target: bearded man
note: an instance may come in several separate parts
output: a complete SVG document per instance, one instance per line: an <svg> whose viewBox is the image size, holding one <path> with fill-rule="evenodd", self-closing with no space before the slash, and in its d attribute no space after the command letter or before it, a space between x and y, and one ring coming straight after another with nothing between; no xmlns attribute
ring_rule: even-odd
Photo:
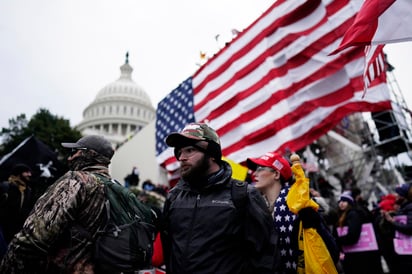
<svg viewBox="0 0 412 274"><path fill-rule="evenodd" d="M188 125L180 132L170 134L165 140L168 146L173 147L175 156L180 164L180 172L181 178L177 184L169 193L163 209L165 225L162 235L162 239L167 273L175 274L196 273L217 273L221 274L246 273L275 273L277 262L277 235L274 231L270 214L261 195L255 188L248 186L244 206L239 207L234 201L232 193L233 185L239 187L246 183L231 179L232 171L230 165L221 159L222 155L219 137L215 131L206 124L202 123L193 123Z"/></svg>

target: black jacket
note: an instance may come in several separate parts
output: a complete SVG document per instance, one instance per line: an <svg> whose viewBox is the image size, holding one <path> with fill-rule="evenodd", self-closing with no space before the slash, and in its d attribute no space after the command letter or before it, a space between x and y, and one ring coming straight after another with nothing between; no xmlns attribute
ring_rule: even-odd
<svg viewBox="0 0 412 274"><path fill-rule="evenodd" d="M0 183L9 186L4 188L7 189L7 195L3 202L0 206L0 225L3 230L4 237L7 243L9 243L17 232L19 232L22 227L24 222L28 216L30 212L33 207L34 201L32 201L32 191L30 187L26 186L23 192L20 192L19 188L16 183L6 182Z"/></svg>
<svg viewBox="0 0 412 274"><path fill-rule="evenodd" d="M236 208L232 202L231 187L234 181L231 177L232 172L230 167L227 163L223 162L221 170L208 178L208 182L205 187L199 190L195 190L186 182L182 180L171 190L165 204L164 211L166 226L162 239L164 247L167 273L179 274L190 273L261 273L275 273L277 235L274 231L270 214L260 193L254 188L249 186L246 208Z"/></svg>
<svg viewBox="0 0 412 274"><path fill-rule="evenodd" d="M383 274L383 269L382 271L380 252L378 250L374 251L350 252L345 253L344 259L342 263L343 269L345 273L354 274L364 274L366 273ZM343 225L348 227L348 233L344 236L337 236L336 227L335 227L334 231L337 241L340 246L348 245L352 245L358 242L358 241L361 236L362 224L366 223L370 223L369 217L364 211L357 208L353 208L348 211L345 219Z"/></svg>

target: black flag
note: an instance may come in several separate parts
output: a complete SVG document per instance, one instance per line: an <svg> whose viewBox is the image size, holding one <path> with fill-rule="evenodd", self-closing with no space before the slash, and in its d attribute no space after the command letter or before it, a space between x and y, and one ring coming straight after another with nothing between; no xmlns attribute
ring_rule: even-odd
<svg viewBox="0 0 412 274"><path fill-rule="evenodd" d="M11 170L15 164L22 163L28 165L32 170L32 180L31 184L34 191L39 195L51 184L62 175L65 171L64 165L57 159L57 153L52 150L52 149L32 135L23 141L11 152L3 156L0 161L0 180L5 181L9 176Z"/></svg>

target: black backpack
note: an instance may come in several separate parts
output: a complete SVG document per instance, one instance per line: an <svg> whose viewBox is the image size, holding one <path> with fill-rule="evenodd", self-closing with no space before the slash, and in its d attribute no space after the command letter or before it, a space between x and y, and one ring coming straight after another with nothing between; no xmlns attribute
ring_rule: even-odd
<svg viewBox="0 0 412 274"><path fill-rule="evenodd" d="M154 223L156 217L154 211L139 201L135 195L129 190L114 180L110 180L103 176L95 174L105 186L107 221L103 228L99 229L95 241L94 262L98 273L110 273L129 272L134 272L143 269L151 268L151 262L153 251L153 244L156 231Z"/></svg>

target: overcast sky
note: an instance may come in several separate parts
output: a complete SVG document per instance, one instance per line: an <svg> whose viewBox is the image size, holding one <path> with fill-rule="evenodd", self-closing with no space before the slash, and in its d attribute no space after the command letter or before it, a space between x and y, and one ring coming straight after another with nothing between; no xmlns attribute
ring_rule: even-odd
<svg viewBox="0 0 412 274"><path fill-rule="evenodd" d="M154 107L167 94L196 70L200 51L205 51L210 55L217 51L230 36L231 29L243 30L274 2L263 0L209 0L205 1L187 0L160 0L156 1L130 0L0 0L0 88L1 92L0 127L8 127L8 120L24 112L29 119L39 108L47 108L53 113L71 121L72 127L81 121L83 109L92 102L100 89L119 78L120 74L120 66L125 62L125 52L129 52L129 63L134 69L132 77L150 96ZM408 105L412 107L412 76L410 72L412 64L412 42L386 45L389 62L396 68L394 72ZM215 40L217 34L224 38Z"/></svg>

